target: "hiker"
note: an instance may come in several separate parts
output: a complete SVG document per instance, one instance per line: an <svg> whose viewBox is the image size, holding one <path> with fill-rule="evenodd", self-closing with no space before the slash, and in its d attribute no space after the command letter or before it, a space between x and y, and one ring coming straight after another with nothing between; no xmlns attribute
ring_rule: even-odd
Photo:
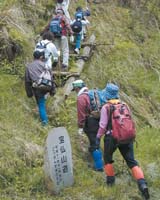
<svg viewBox="0 0 160 200"><path fill-rule="evenodd" d="M97 149L96 144L96 134L98 130L99 126L99 120L98 118L94 118L91 114L90 100L89 98L88 91L89 91L85 84L82 80L77 80L72 83L73 89L77 94L77 107L78 125L78 133L81 137L83 135L83 131L85 132L88 138L90 144L89 149L88 149L92 156L94 163L94 169L97 171L103 171L103 166L102 153L100 149Z"/></svg>
<svg viewBox="0 0 160 200"><path fill-rule="evenodd" d="M75 15L75 19L71 22L71 26L73 33L74 31L75 40L75 44L76 42L74 52L77 54L79 54L79 51L81 47L81 41L83 37L84 39L84 33L85 25L86 27L89 23L90 22L86 19L84 19L82 13L78 13Z"/></svg>
<svg viewBox="0 0 160 200"><path fill-rule="evenodd" d="M106 184L112 186L115 182L115 174L113 166L113 154L118 147L120 152L127 164L130 169L131 169L133 177L136 179L139 189L144 197L149 200L149 194L147 185L142 169L138 166L138 162L135 160L134 156L133 143L135 136L135 132L134 123L131 117L129 107L124 103L122 104L119 98L119 88L116 84L108 83L106 86L106 95L107 103L102 107L101 112L99 127L96 140L97 147L99 148L100 144L100 139L103 134L104 136L104 160L105 164L104 168L106 176ZM123 129L123 133L121 130L122 125L127 125L127 129ZM125 116L126 122L124 118L122 117ZM118 115L114 114L118 112ZM121 125L118 124L120 121ZM120 133L121 131L121 135L119 135ZM124 123L127 122L127 124Z"/></svg>
<svg viewBox="0 0 160 200"><path fill-rule="evenodd" d="M91 24L90 23L87 18L89 15L90 17L90 12L88 8L85 10L83 10L81 6L78 6L76 9L76 13L74 15L75 19L76 19L78 15L78 19L81 15L81 20L83 20L82 23L82 27L81 40L84 40L86 38L87 32L87 25Z"/></svg>
<svg viewBox="0 0 160 200"><path fill-rule="evenodd" d="M67 19L68 19L69 23L70 23L71 20L70 15L68 11L70 0L57 0L56 9L56 10L60 8L62 8Z"/></svg>
<svg viewBox="0 0 160 200"><path fill-rule="evenodd" d="M30 98L33 96L35 97L37 105L38 105L39 113L42 124L43 125L47 125L48 123L48 118L46 110L46 98L45 96L49 91L50 95L54 95L55 93L55 88L53 80L53 78L50 71L46 69L44 61L44 52L36 51L34 51L33 55L34 59L31 63L27 65L25 73L25 88L27 96ZM47 77L48 85L46 86L45 84L43 85L50 89L46 89L45 87L40 87L42 83L42 81L46 81L46 79L43 79L42 74L47 71L49 74ZM50 82L49 80L50 78Z"/></svg>
<svg viewBox="0 0 160 200"><path fill-rule="evenodd" d="M58 60L59 54L56 47L53 42L54 38L54 35L49 31L45 32L42 36L43 40L42 40L36 44L35 52L36 50L39 51L44 51L45 60L45 64L46 68L51 69L52 69L52 65L53 67L57 67L56 66L58 62ZM52 59L55 62L53 63L52 64Z"/></svg>
<svg viewBox="0 0 160 200"><path fill-rule="evenodd" d="M63 9L58 9L55 11L56 15L56 16L54 15L47 26L45 28L42 32L41 34L44 33L49 30L54 34L54 43L59 53L61 49L62 51L62 55L63 59L61 69L62 71L66 71L68 70L69 56L69 48L67 35L69 34L71 37L73 34L73 32L70 25L67 20L65 16L64 17L64 13Z"/></svg>

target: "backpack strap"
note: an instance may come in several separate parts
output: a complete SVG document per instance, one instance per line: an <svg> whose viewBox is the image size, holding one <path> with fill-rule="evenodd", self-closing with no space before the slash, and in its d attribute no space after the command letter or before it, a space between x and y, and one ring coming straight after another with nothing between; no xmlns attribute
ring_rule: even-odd
<svg viewBox="0 0 160 200"><path fill-rule="evenodd" d="M97 92L95 88L94 91L94 98L96 103L97 111L100 111L100 106L101 108L99 98Z"/></svg>
<svg viewBox="0 0 160 200"><path fill-rule="evenodd" d="M113 104L107 103L107 108L108 120L107 129L106 127L107 131L111 131L112 129L112 114L114 110L115 109Z"/></svg>

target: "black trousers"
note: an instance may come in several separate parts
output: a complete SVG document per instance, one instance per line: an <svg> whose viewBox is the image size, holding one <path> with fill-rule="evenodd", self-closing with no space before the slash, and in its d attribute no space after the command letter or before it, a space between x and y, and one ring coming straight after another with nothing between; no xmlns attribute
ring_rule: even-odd
<svg viewBox="0 0 160 200"><path fill-rule="evenodd" d="M106 135L104 138L104 160L105 164L110 164L114 162L113 159L113 154L117 148L118 148L120 152L127 164L129 168L131 168L138 165L137 161L135 160L134 155L133 142L131 142L127 144L117 144L116 140L110 135Z"/></svg>
<svg viewBox="0 0 160 200"><path fill-rule="evenodd" d="M87 117L85 123L84 129L83 129L87 136L90 144L89 150L91 153L96 150L96 137L99 127L99 119L97 119L93 117Z"/></svg>

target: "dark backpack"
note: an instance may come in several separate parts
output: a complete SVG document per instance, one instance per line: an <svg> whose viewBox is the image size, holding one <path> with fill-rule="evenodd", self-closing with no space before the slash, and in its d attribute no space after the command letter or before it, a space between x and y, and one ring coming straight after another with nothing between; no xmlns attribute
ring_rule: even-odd
<svg viewBox="0 0 160 200"><path fill-rule="evenodd" d="M135 124L131 116L131 113L129 108L125 103L119 102L120 103L116 104L107 103L107 108L109 119L108 123L107 130L111 131L111 135L115 138L118 144L126 144L134 140L136 136Z"/></svg>
<svg viewBox="0 0 160 200"><path fill-rule="evenodd" d="M105 101L103 90L95 89L91 89L93 90L89 90L88 93L90 100L90 105L91 113L93 117L98 118L100 117L100 111L102 107L106 102L106 99Z"/></svg>
<svg viewBox="0 0 160 200"><path fill-rule="evenodd" d="M55 37L61 37L62 33L62 32L61 17L56 17L52 19L50 23L50 28L49 26L50 31L54 34Z"/></svg>
<svg viewBox="0 0 160 200"><path fill-rule="evenodd" d="M57 0L57 3L62 3L64 1L62 0Z"/></svg>
<svg viewBox="0 0 160 200"><path fill-rule="evenodd" d="M76 33L80 33L82 30L82 24L81 20L77 19L75 19L77 20L73 23L71 27L73 32Z"/></svg>

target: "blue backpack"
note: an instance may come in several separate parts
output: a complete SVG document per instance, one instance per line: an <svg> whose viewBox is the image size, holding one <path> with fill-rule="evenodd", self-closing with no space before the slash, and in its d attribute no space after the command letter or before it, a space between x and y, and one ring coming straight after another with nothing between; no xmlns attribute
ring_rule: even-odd
<svg viewBox="0 0 160 200"><path fill-rule="evenodd" d="M88 93L90 99L90 103L91 113L94 117L100 117L100 111L102 107L106 102L106 98L105 97L104 92L103 90L95 89L91 89L93 90L89 90Z"/></svg>
<svg viewBox="0 0 160 200"><path fill-rule="evenodd" d="M55 37L61 37L62 33L61 18L62 17L56 17L52 19L50 23L50 28L49 26L50 31L54 34Z"/></svg>

